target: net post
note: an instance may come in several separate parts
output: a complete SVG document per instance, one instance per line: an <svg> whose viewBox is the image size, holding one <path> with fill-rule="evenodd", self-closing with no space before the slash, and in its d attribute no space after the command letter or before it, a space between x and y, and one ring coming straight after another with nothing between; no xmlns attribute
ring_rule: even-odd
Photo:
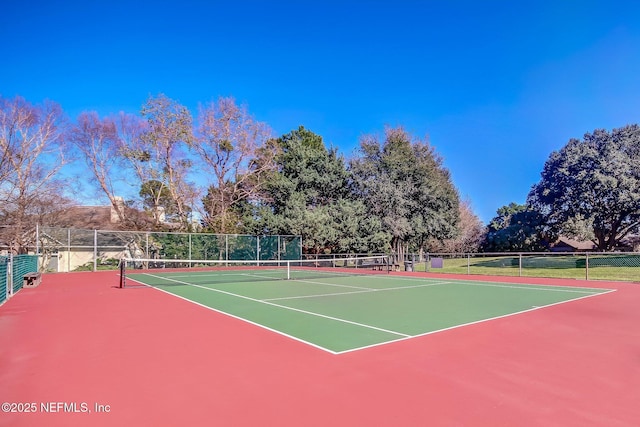
<svg viewBox="0 0 640 427"><path fill-rule="evenodd" d="M291 261L287 260L286 263L287 269L286 274L286 278L287 280L291 280Z"/></svg>
<svg viewBox="0 0 640 427"><path fill-rule="evenodd" d="M126 269L126 262L124 258L121 258L120 261L119 267L120 273L119 286L120 288L124 288L126 279L125 275Z"/></svg>

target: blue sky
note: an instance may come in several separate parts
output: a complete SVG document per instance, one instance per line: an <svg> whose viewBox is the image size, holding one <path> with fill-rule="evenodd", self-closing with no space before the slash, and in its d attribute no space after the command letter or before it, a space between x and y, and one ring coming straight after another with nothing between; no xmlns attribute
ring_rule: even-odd
<svg viewBox="0 0 640 427"><path fill-rule="evenodd" d="M8 98L19 94L35 104L47 98L58 102L72 118L86 109L105 115L120 111L137 112L149 95L165 94L197 112L197 105L226 95L248 105L250 112L280 135L302 125L323 137L327 145L337 146L346 157L352 155L362 134L382 133L385 126L402 126L417 137L427 136L445 162L462 197L470 200L475 212L487 223L498 208L511 202L523 203L550 153L570 140L598 128L612 129L640 121L640 3L628 1L344 1L303 2L285 1L159 1L59 2L26 0L4 4L0 16L0 94Z"/></svg>

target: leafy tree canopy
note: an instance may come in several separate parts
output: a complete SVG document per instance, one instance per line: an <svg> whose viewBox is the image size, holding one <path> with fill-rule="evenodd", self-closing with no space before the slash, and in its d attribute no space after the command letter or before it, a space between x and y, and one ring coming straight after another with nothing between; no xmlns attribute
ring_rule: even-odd
<svg viewBox="0 0 640 427"><path fill-rule="evenodd" d="M366 217L364 203L351 197L348 172L343 159L334 148L329 149L325 147L321 137L303 127L299 128L277 139L276 143L278 154L276 158L277 170L267 183L265 196L267 208L262 210L261 216L266 230L272 234L295 234L303 236L303 246L306 252L363 252L372 250L380 241L379 226L376 221Z"/></svg>
<svg viewBox="0 0 640 427"><path fill-rule="evenodd" d="M497 215L491 221L482 248L486 252L523 251L542 251L548 249L548 241L553 240L545 224L544 217L538 212L525 205L513 203L502 207L497 210Z"/></svg>
<svg viewBox="0 0 640 427"><path fill-rule="evenodd" d="M423 249L429 239L445 239L454 237L459 216L459 197L450 177L449 171L442 166L442 160L428 143L412 138L403 128L387 128L382 142L375 136L366 136L361 140L359 157L352 160L350 166L353 176L356 195L366 203L369 215L378 219L383 227L390 235L391 249L401 257L410 244L413 249Z"/></svg>
<svg viewBox="0 0 640 427"><path fill-rule="evenodd" d="M611 250L626 236L632 233L637 233L640 222L640 127L636 125L629 125L609 132L600 129L584 135L582 140L572 139L560 150L552 153L543 168L540 182L533 187L528 198L528 203L535 209L543 214L547 224L559 233L570 233L575 229L577 223L583 230L586 226L592 229L593 240L600 250Z"/></svg>

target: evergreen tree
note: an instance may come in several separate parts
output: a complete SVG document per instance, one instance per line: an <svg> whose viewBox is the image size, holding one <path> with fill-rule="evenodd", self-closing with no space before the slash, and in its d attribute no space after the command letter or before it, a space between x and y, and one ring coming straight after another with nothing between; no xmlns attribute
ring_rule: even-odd
<svg viewBox="0 0 640 427"><path fill-rule="evenodd" d="M367 252L377 248L380 242L379 227L374 219L366 218L364 203L351 197L349 173L346 168L344 160L334 148L326 149L321 137L302 127L278 138L276 144L279 153L276 157L277 170L267 182L265 195L266 205L261 214L264 230L270 234L290 234L301 235L303 239L303 250L309 253L332 252Z"/></svg>
<svg viewBox="0 0 640 427"><path fill-rule="evenodd" d="M520 205L513 202L508 205L502 207L497 210L497 215L490 222L485 240L482 246L483 251L488 252L519 251L540 251L547 250L550 241L555 240L552 236L551 232L545 225L543 216L538 212L526 205Z"/></svg>
<svg viewBox="0 0 640 427"><path fill-rule="evenodd" d="M350 167L353 174L355 193L366 205L369 216L378 220L389 237L388 246L402 260L407 250L422 250L430 239L444 240L454 236L459 218L459 198L448 171L442 164L442 160L428 143L414 139L403 128L388 128L383 142L374 136L366 136L361 140L359 157L352 160Z"/></svg>

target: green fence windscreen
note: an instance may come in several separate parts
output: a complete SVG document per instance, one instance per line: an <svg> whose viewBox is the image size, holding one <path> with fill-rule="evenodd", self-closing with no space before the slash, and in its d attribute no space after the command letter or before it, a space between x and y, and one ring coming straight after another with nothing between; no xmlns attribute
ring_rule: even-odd
<svg viewBox="0 0 640 427"><path fill-rule="evenodd" d="M7 257L0 257L0 303L4 302L7 297L8 279L7 272L8 274L7 267Z"/></svg>
<svg viewBox="0 0 640 427"><path fill-rule="evenodd" d="M18 255L13 257L12 273L12 277L13 291L14 293L23 288L23 279L25 274L38 271L38 255Z"/></svg>

